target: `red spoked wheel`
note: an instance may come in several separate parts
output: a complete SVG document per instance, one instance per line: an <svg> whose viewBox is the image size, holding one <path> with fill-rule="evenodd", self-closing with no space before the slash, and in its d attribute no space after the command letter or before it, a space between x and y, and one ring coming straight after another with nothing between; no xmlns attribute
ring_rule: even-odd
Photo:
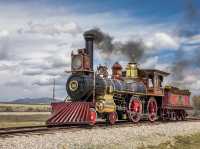
<svg viewBox="0 0 200 149"><path fill-rule="evenodd" d="M107 117L108 122L112 125L114 125L117 120L117 113L115 112L112 112L108 113L108 119Z"/></svg>
<svg viewBox="0 0 200 149"><path fill-rule="evenodd" d="M91 108L89 114L89 125L93 126L94 125L95 125L97 117L97 115L95 109Z"/></svg>
<svg viewBox="0 0 200 149"><path fill-rule="evenodd" d="M186 115L185 111L181 111L181 119L184 120L186 119Z"/></svg>
<svg viewBox="0 0 200 149"><path fill-rule="evenodd" d="M168 118L167 115L167 109L162 109L161 112L161 118L163 121L167 119Z"/></svg>
<svg viewBox="0 0 200 149"><path fill-rule="evenodd" d="M139 122L141 118L142 110L142 104L141 100L137 97L132 97L131 101L130 99L128 110L127 113L130 120L135 123Z"/></svg>
<svg viewBox="0 0 200 149"><path fill-rule="evenodd" d="M177 115L176 120L181 121L182 120L180 112L181 111L177 112L177 113L176 117Z"/></svg>
<svg viewBox="0 0 200 149"><path fill-rule="evenodd" d="M151 97L148 102L147 106L148 116L149 121L154 122L156 120L157 116L157 103L154 97Z"/></svg>

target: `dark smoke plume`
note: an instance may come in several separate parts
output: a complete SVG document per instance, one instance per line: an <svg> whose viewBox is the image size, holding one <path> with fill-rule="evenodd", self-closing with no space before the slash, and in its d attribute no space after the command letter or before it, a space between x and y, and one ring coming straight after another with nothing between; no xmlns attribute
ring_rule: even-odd
<svg viewBox="0 0 200 149"><path fill-rule="evenodd" d="M186 5L183 19L181 22L181 24L178 24L178 35L182 38L186 39L186 40L182 42L180 47L176 53L175 58L176 61L175 62L173 65L172 72L174 81L173 84L177 86L183 86L184 83L183 80L185 76L184 71L187 70L187 71L193 67L195 67L200 68L200 43L191 44L190 41L192 40L191 38L197 36L195 35L200 35L200 12L193 1L194 0L186 0ZM186 54L188 53L184 52L184 48L191 48L194 52L192 56Z"/></svg>
<svg viewBox="0 0 200 149"><path fill-rule="evenodd" d="M128 41L125 43L117 42L113 42L113 37L108 34L103 32L98 28L96 28L86 31L86 33L89 33L94 35L95 36L95 40L94 42L96 46L103 54L107 55L108 59L111 54L121 54L127 57L129 61L134 62L139 61L142 57L144 53L145 47L142 41L143 40L133 41Z"/></svg>

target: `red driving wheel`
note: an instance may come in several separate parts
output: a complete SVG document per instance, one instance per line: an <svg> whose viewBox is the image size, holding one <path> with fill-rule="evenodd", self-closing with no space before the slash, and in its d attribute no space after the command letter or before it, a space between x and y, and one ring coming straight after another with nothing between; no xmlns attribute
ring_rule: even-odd
<svg viewBox="0 0 200 149"><path fill-rule="evenodd" d="M151 97L148 102L147 106L148 116L149 121L154 122L156 120L157 116L157 103L154 97Z"/></svg>
<svg viewBox="0 0 200 149"><path fill-rule="evenodd" d="M129 105L127 113L130 120L135 123L139 122L141 118L142 110L142 104L140 99L136 97L132 97L129 103Z"/></svg>
<svg viewBox="0 0 200 149"><path fill-rule="evenodd" d="M115 112L111 112L109 113L108 114L108 120L111 125L115 124L115 123L117 120L117 113Z"/></svg>

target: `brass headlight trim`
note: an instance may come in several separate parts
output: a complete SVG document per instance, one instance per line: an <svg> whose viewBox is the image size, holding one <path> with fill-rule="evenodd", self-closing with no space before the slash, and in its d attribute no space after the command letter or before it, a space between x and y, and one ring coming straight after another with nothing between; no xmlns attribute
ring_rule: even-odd
<svg viewBox="0 0 200 149"><path fill-rule="evenodd" d="M76 91L78 88L78 81L74 80L73 80L69 82L69 89L72 91Z"/></svg>

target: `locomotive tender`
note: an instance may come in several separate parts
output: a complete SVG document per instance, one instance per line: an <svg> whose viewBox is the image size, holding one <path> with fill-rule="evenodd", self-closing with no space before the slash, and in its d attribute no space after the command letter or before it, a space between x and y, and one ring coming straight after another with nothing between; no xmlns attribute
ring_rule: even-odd
<svg viewBox="0 0 200 149"><path fill-rule="evenodd" d="M108 68L101 65L97 67L97 71L94 71L93 66L93 43L95 39L95 35L87 32L84 34L86 46L84 49L79 49L75 55L72 51L71 58L71 75L68 79L66 85L66 89L70 99L66 101L57 103L52 103L52 116L46 121L47 125L81 124L87 124L94 125L98 118L104 119L111 124L113 124L118 120L128 120L136 123L143 119L147 119L152 122L158 119L167 120L184 120L187 115L186 110L192 108L190 104L190 90L181 90L175 87L169 86L163 86L163 78L169 75L169 73L153 69L140 69L136 63L128 63L124 71L120 64L116 62L112 68L112 75L108 76Z"/></svg>

